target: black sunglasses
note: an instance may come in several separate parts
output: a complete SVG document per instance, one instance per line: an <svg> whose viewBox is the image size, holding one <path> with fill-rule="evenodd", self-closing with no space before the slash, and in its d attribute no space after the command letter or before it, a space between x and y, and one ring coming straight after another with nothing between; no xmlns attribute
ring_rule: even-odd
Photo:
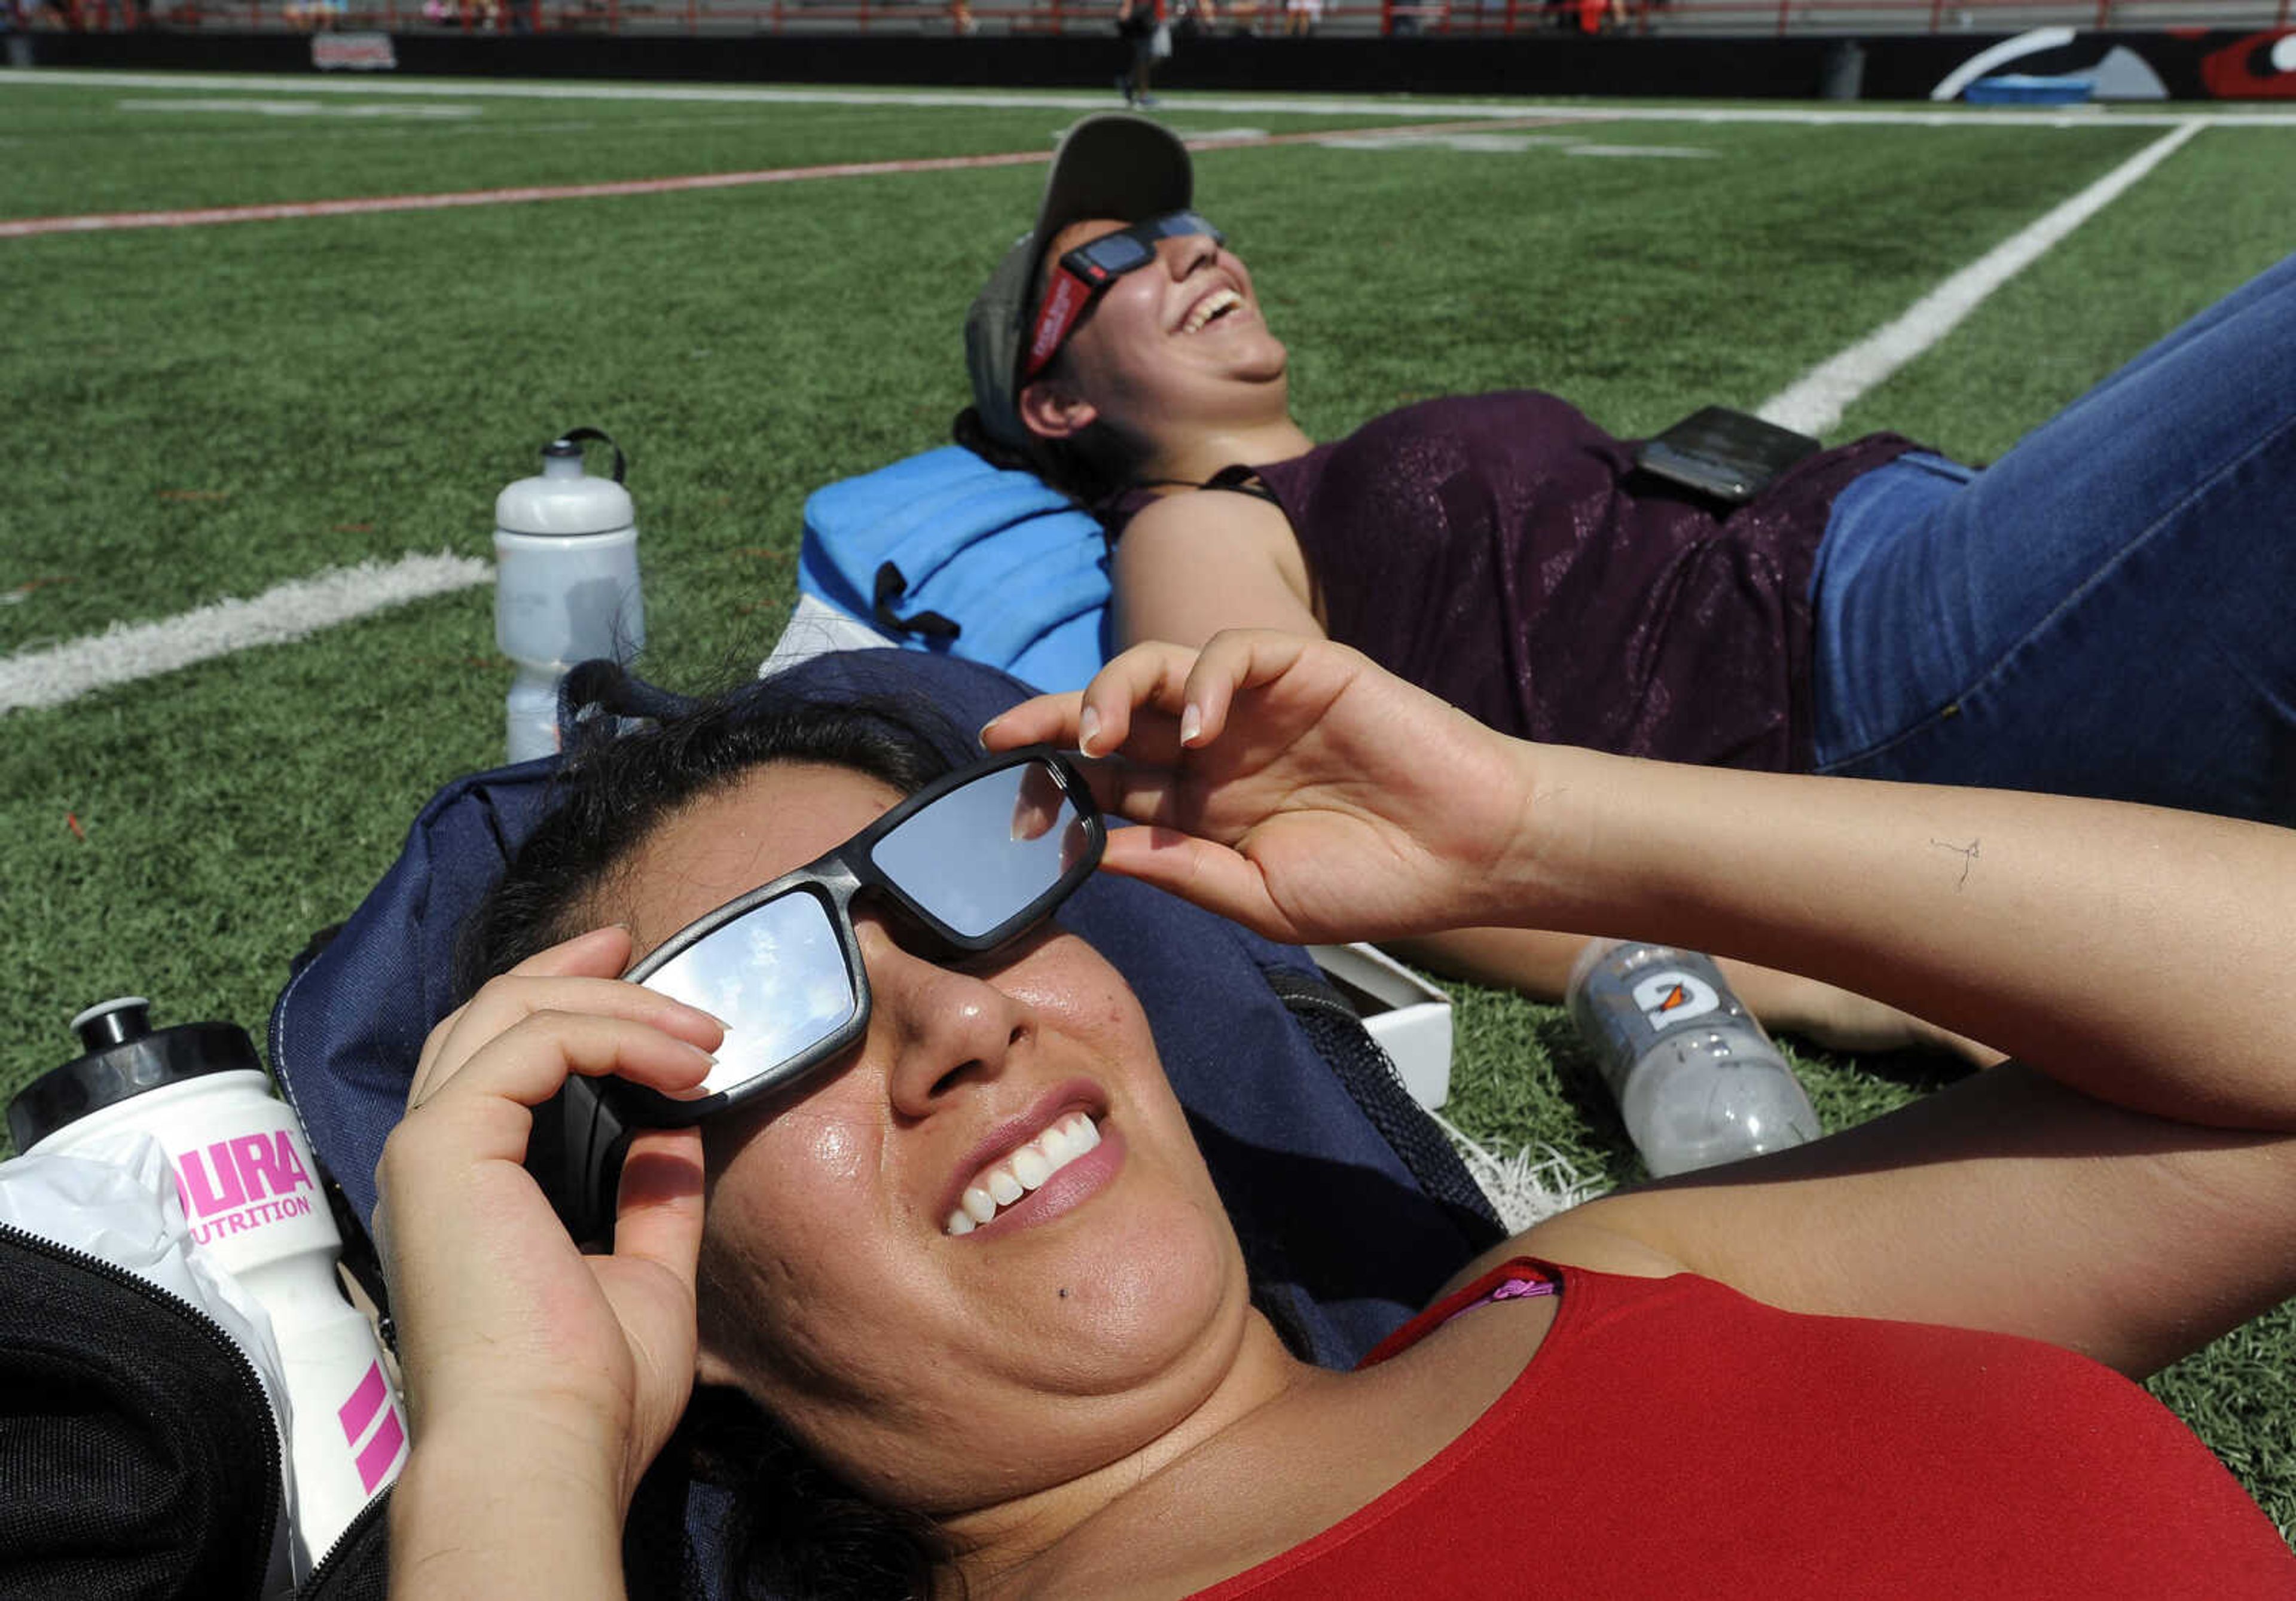
<svg viewBox="0 0 2296 1601"><path fill-rule="evenodd" d="M1022 382L1033 380L1051 360L1096 300L1119 277L1155 260L1157 242L1173 236L1206 236L1216 245L1225 244L1225 234L1192 209L1162 215L1101 237L1063 253L1054 268L1042 300L1023 364Z"/></svg>
<svg viewBox="0 0 2296 1601"><path fill-rule="evenodd" d="M527 1162L578 1239L595 1237L611 1227L622 1150L636 1128L686 1125L797 1084L839 1057L865 1032L873 999L851 914L855 899L866 891L881 899L911 948L934 960L991 952L1033 932L1094 872L1105 842L1105 825L1080 774L1060 754L1038 748L1006 753L960 770L920 790L825 855L706 914L654 948L625 978L712 1013L726 1025L716 1064L694 1096L674 1099L631 1083L575 1079L538 1113Z"/></svg>

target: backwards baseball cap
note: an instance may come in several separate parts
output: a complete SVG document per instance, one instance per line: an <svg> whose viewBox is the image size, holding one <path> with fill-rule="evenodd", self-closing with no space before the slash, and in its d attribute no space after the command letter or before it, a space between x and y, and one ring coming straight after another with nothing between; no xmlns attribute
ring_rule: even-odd
<svg viewBox="0 0 2296 1601"><path fill-rule="evenodd" d="M1193 179L1189 154L1177 135L1152 119L1122 112L1087 116L1069 129L1056 148L1034 228L1008 250L970 308L965 327L966 357L977 410L988 434L1005 444L1025 447L1030 439L1016 410L1022 352L1037 309L1040 262L1050 240L1076 221L1103 218L1133 224L1191 206Z"/></svg>

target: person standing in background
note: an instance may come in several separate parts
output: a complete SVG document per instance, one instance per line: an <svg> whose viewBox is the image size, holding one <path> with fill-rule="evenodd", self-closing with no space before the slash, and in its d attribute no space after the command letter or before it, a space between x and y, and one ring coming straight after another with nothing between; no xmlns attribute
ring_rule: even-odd
<svg viewBox="0 0 2296 1601"><path fill-rule="evenodd" d="M1131 53L1128 71L1119 78L1117 86L1128 106L1147 106L1154 103L1150 89L1152 63L1169 58L1172 51L1170 24L1167 15L1166 0L1119 0L1116 31L1130 44Z"/></svg>

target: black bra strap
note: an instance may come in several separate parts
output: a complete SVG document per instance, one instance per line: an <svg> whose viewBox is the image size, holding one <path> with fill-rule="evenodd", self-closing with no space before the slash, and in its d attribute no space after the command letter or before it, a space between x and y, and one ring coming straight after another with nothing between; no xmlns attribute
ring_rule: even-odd
<svg viewBox="0 0 2296 1601"><path fill-rule="evenodd" d="M1204 489L1225 490L1244 494L1274 505L1279 504L1275 494L1260 478L1256 469L1239 464L1223 469L1199 486Z"/></svg>
<svg viewBox="0 0 2296 1601"><path fill-rule="evenodd" d="M1142 490L1162 488L1235 491L1280 507L1280 503L1251 466L1234 464L1222 470L1202 482L1171 479L1135 480L1126 483L1088 509L1102 521L1108 544L1112 548L1140 505L1126 506L1124 503Z"/></svg>

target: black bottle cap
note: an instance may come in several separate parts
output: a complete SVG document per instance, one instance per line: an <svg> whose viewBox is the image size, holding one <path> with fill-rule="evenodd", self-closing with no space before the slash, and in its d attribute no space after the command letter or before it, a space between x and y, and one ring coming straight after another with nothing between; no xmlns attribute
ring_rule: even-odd
<svg viewBox="0 0 2296 1601"><path fill-rule="evenodd" d="M12 1099L7 1109L8 1129L18 1153L25 1152L52 1133L91 1113L148 1091L215 1072L263 1070L251 1040L243 1028L218 1022L188 1024L153 1030L149 1022L149 1002L138 996L103 1002L71 1020L86 1054L38 1077Z"/></svg>

